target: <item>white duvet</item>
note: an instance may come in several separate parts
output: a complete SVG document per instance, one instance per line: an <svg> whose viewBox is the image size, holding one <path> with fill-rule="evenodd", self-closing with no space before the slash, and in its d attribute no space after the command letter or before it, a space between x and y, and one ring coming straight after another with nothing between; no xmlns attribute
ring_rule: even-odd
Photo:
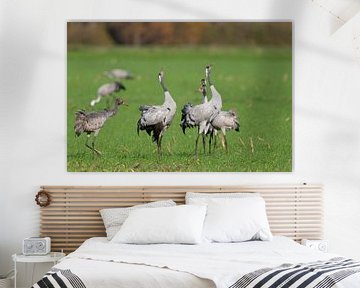
<svg viewBox="0 0 360 288"><path fill-rule="evenodd" d="M77 250L66 257L54 267L61 269L68 269L81 278L87 288L97 287L146 288L169 288L192 287L197 288L210 287L227 288L243 275L265 267L275 267L285 263L304 263L330 259L338 255L324 253L307 248L285 237L274 237L273 241L255 241L239 243L208 243L197 245L176 245L170 244L148 245L113 244L109 242L104 238L92 238L86 241ZM334 287L343 287L354 288L360 287L360 272L344 279Z"/></svg>

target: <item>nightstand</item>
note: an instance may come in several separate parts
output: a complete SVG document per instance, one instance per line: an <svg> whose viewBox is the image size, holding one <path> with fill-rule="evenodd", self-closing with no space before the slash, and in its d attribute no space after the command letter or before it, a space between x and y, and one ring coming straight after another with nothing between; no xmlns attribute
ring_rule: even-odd
<svg viewBox="0 0 360 288"><path fill-rule="evenodd" d="M54 265L58 263L58 262L61 258L65 257L65 253L55 252L50 252L49 254L36 256L29 256L21 254L16 254L12 255L12 258L14 262L15 277L14 278L14 288L18 287L17 286L17 280L16 282L17 276L17 263L33 263L32 271L31 276L31 287L34 283L33 284L34 269L34 265L36 265L36 263L43 263L47 262L51 263L51 261Z"/></svg>
<svg viewBox="0 0 360 288"><path fill-rule="evenodd" d="M328 242L325 240L317 240L303 239L301 242L301 244L305 246L314 250L317 250L323 252L327 252L328 250Z"/></svg>

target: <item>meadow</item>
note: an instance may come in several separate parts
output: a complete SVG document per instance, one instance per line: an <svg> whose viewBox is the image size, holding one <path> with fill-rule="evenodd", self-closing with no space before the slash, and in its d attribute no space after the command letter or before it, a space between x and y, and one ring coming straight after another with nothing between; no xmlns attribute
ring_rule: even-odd
<svg viewBox="0 0 360 288"><path fill-rule="evenodd" d="M74 47L68 49L67 62L67 168L69 172L149 172L153 171L166 172L253 172L292 171L292 53L290 48L190 47L182 48L176 47L118 47L108 48ZM196 104L201 103L201 94L198 90L201 78L204 78L204 68L208 63L212 64L212 81L222 96L224 110L235 110L240 120L240 132L228 131L227 136L229 149L228 153L221 147L219 139L217 148L211 154L202 152L201 144L198 157L194 157L194 145L198 130L192 129L183 134L179 125L183 105L189 102ZM94 108L90 107L90 101L95 98L98 87L112 81L103 75L103 71L115 68L124 68L133 72L135 79L121 81L127 89L116 94L125 100L129 106L121 106L118 114L107 121L97 137L96 148L102 152L102 156L95 155L85 146L86 136L74 137L74 115L77 110L100 110L106 107L105 98ZM162 142L163 156L158 158L156 146L144 130L137 136L136 127L140 114L138 107L143 104L160 105L165 101L157 76L162 68L165 73L165 81L172 96L177 103L177 111L172 124L166 132Z"/></svg>

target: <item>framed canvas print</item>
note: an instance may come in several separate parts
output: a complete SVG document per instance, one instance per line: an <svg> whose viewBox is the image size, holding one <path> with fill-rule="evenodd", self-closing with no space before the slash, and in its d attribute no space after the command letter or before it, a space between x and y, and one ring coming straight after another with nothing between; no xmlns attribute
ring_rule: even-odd
<svg viewBox="0 0 360 288"><path fill-rule="evenodd" d="M68 22L67 27L67 171L72 172L292 172L292 22Z"/></svg>

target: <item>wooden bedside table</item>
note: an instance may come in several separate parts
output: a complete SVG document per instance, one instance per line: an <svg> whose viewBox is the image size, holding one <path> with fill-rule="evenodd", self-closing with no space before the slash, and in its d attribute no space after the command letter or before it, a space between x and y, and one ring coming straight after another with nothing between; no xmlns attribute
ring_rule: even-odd
<svg viewBox="0 0 360 288"><path fill-rule="evenodd" d="M15 272L14 279L14 288L18 287L17 286L17 263L32 263L36 266L36 263L44 263L48 262L51 263L51 261L54 265L58 263L58 261L64 257L65 257L65 253L55 252L50 252L49 254L43 255L30 256L21 254L16 254L12 255L12 258L14 262L14 268ZM33 281L34 271L34 267L33 265L31 276L31 284L30 286L34 284Z"/></svg>

